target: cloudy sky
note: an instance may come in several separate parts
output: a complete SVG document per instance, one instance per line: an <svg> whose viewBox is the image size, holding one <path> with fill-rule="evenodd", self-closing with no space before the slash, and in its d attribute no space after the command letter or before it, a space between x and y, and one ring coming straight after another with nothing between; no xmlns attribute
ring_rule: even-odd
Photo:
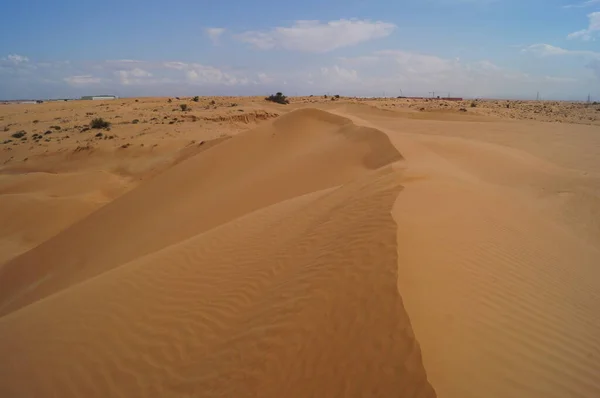
<svg viewBox="0 0 600 398"><path fill-rule="evenodd" d="M0 28L0 99L77 97L82 95L111 94L122 96L165 95L260 95L278 91L291 95L335 93L343 95L388 96L437 94L470 97L535 98L538 91L543 98L578 100L587 98L588 93L600 101L600 0L247 0L194 1L130 0L2 0L3 21Z"/></svg>

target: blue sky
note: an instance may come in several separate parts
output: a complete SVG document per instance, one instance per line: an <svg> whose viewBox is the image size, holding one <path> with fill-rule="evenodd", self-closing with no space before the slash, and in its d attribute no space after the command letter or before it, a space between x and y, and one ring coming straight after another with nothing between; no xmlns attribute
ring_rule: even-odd
<svg viewBox="0 0 600 398"><path fill-rule="evenodd" d="M4 17L0 31L0 99L77 97L83 95L107 93L123 96L154 95L261 95L276 91L292 95L333 93L370 96L425 95L430 91L464 97L535 98L537 91L546 99L585 99L589 93L600 101L600 0L334 0L270 1L264 0L180 1L4 0L2 10Z"/></svg>

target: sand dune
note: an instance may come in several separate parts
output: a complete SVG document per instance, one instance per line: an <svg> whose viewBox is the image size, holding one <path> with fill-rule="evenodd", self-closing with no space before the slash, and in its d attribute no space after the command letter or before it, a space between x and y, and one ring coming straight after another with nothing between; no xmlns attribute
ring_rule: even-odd
<svg viewBox="0 0 600 398"><path fill-rule="evenodd" d="M505 121L496 113L442 109L413 110L396 106L403 100L377 101L299 99L289 107L261 103L259 99L222 98L191 104L203 109L163 123L165 98L92 105L123 118L141 117L161 126L122 123L112 127L120 142L89 137L79 142L63 138L32 151L25 162L24 144L11 143L0 172L0 204L7 210L0 218L0 358L0 395L22 397L70 396L127 397L337 396L468 397L600 397L600 159L600 140L594 126ZM26 125L29 116L51 121L62 114L45 103L37 115L5 114L18 125ZM91 113L83 102L72 105L79 115Z"/></svg>

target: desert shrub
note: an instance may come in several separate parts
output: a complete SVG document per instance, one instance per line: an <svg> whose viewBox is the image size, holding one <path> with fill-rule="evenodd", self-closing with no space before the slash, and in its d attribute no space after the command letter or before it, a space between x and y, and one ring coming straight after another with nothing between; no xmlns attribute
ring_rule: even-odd
<svg viewBox="0 0 600 398"><path fill-rule="evenodd" d="M168 100L168 103L172 103L172 99L170 97Z"/></svg>
<svg viewBox="0 0 600 398"><path fill-rule="evenodd" d="M110 126L110 122L106 121L102 118L96 118L92 120L90 124L90 127L96 129L102 129L107 128Z"/></svg>
<svg viewBox="0 0 600 398"><path fill-rule="evenodd" d="M216 105L216 101L214 100L213 99L210 103L210 105Z"/></svg>
<svg viewBox="0 0 600 398"><path fill-rule="evenodd" d="M289 101L285 95L284 95L280 92L279 92L274 95L270 95L269 97L265 98L265 100L281 104L289 104Z"/></svg>
<svg viewBox="0 0 600 398"><path fill-rule="evenodd" d="M338 99L340 98L340 95L335 95L335 98Z"/></svg>
<svg viewBox="0 0 600 398"><path fill-rule="evenodd" d="M474 108L478 106L477 105L476 102L473 101L470 105L470 107Z"/></svg>
<svg viewBox="0 0 600 398"><path fill-rule="evenodd" d="M37 119L32 122L35 124L39 123L39 119L38 121Z"/></svg>
<svg viewBox="0 0 600 398"><path fill-rule="evenodd" d="M189 109L187 104L180 104L181 111L188 111Z"/></svg>
<svg viewBox="0 0 600 398"><path fill-rule="evenodd" d="M139 123L139 119L134 119L133 121L132 119L132 124L138 124Z"/></svg>
<svg viewBox="0 0 600 398"><path fill-rule="evenodd" d="M192 100L195 102L198 102L199 100L199 96L195 96L195 98L194 96Z"/></svg>
<svg viewBox="0 0 600 398"><path fill-rule="evenodd" d="M96 134L95 137L102 137L103 135L104 134L100 132Z"/></svg>
<svg viewBox="0 0 600 398"><path fill-rule="evenodd" d="M52 126L49 127L52 129L54 129L58 131L59 130L61 130L61 127L56 125Z"/></svg>
<svg viewBox="0 0 600 398"><path fill-rule="evenodd" d="M52 134L52 132L53 131L49 130L45 132L44 135Z"/></svg>
<svg viewBox="0 0 600 398"><path fill-rule="evenodd" d="M26 132L22 130L12 134L11 136L18 139L23 137L27 134Z"/></svg>

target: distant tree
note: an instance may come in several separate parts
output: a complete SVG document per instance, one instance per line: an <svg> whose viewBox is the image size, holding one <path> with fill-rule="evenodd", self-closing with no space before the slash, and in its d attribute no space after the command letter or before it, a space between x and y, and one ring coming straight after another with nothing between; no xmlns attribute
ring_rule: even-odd
<svg viewBox="0 0 600 398"><path fill-rule="evenodd" d="M265 98L265 100L281 104L289 104L289 101L286 96L281 93L282 92L278 92L274 95L270 95L270 96Z"/></svg>

